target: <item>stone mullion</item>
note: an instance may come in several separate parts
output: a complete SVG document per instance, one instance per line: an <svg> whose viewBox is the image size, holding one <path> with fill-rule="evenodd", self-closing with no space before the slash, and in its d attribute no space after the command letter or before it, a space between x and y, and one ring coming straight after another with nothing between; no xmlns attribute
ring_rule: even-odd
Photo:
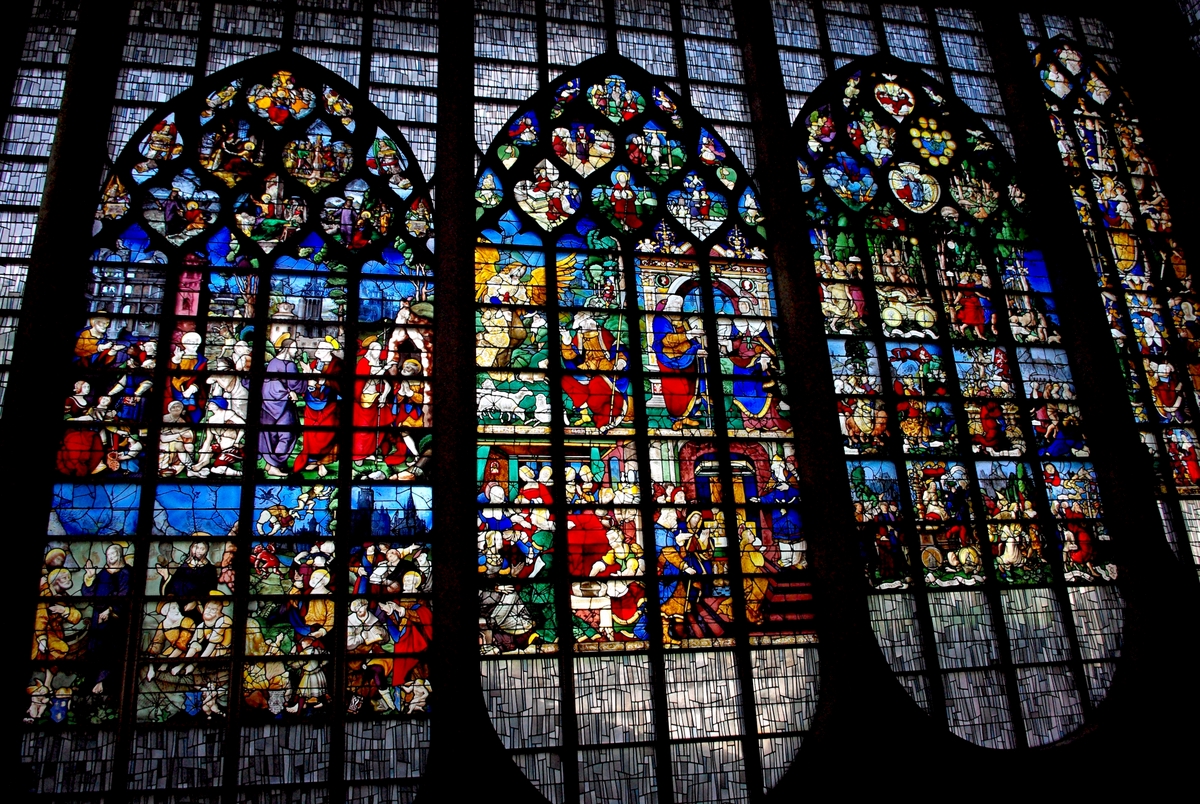
<svg viewBox="0 0 1200 804"><path fill-rule="evenodd" d="M83 4L80 10L74 49L69 60L55 143L52 148L31 257L0 429L0 446L23 459L7 463L2 471L6 487L34 529L42 529L52 500L51 488L55 477L55 450L44 440L31 450L30 434L58 433L62 420L61 406L51 400L68 385L73 367L63 357L72 353L78 323L86 320L85 290L90 274L91 228L96 202L96 179L106 164L105 144L120 63L120 50L111 43L125 41L129 2L121 0L111 4ZM34 536L15 540L11 559L20 579L40 566L45 540L36 530ZM29 681L27 661L11 662L4 676L8 690L23 692ZM25 694L15 694L7 723L19 723L30 702ZM32 623L37 600L19 603L18 624ZM18 758L23 728L10 728L8 756ZM12 51L18 59L24 47L17 45ZM19 29L22 44L27 29Z"/></svg>
<svg viewBox="0 0 1200 804"><path fill-rule="evenodd" d="M773 263L779 314L778 344L788 372L795 449L799 461L802 510L805 518L821 639L821 702L815 718L829 727L806 737L806 751L830 750L842 740L846 746L855 741L851 724L861 718L876 718L892 704L880 705L891 678L871 634L866 599L861 588L861 563L858 556L858 530L854 519L823 318L819 302L821 289L807 253L809 229L796 168L796 141L791 132L786 93L774 35L772 12L768 0L733 3L734 18L741 33L752 124L755 137L761 200L773 232L769 252ZM814 6L824 54L829 54L819 6ZM897 708L911 706L899 701L899 689L891 699Z"/></svg>
<svg viewBox="0 0 1200 804"><path fill-rule="evenodd" d="M691 79L686 49L686 40L682 25L681 0L670 0L670 14L672 26L671 34L676 58L677 79L680 86L679 93L688 104L692 104L691 91Z"/></svg>
<svg viewBox="0 0 1200 804"><path fill-rule="evenodd" d="M617 32L615 18L615 0L603 0L604 12L604 24L606 39L606 53L615 54L618 52L618 45Z"/></svg>
<svg viewBox="0 0 1200 804"><path fill-rule="evenodd" d="M550 81L548 49L548 29L545 4L545 0L536 0L536 22L538 59L537 63L538 71L539 87L545 87Z"/></svg>
<svg viewBox="0 0 1200 804"><path fill-rule="evenodd" d="M431 672L441 690L431 724L431 751L420 794L429 800L496 800L497 791L509 790L510 800L534 800L538 793L510 759L492 728L481 694L478 637L479 603L475 545L476 505L462 503L463 498L474 500L476 429L463 423L477 421L475 401L474 305L459 303L474 296L474 96L463 88L474 86L474 16L452 0L440 0L438 57L437 218L438 235L435 274L441 299L433 325L436 347L434 374L439 377L437 409L433 424L432 488L437 505L438 557L433 602L437 615L437 640L431 651ZM471 772L463 772L462 756L473 757Z"/></svg>

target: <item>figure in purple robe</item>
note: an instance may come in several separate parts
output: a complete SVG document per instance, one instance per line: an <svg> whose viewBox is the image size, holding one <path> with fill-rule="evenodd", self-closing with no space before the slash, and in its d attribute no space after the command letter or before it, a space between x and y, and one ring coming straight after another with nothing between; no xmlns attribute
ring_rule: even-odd
<svg viewBox="0 0 1200 804"><path fill-rule="evenodd" d="M166 199L161 202L166 233L170 235L182 232L186 224L184 216L184 200L179 190L173 188Z"/></svg>
<svg viewBox="0 0 1200 804"><path fill-rule="evenodd" d="M293 427L298 420L296 403L306 388L306 381L300 376L295 361L298 349L294 339L287 338L280 342L276 354L269 362L266 368L267 377L263 383L263 394L260 422L267 427ZM268 475L276 477L286 476L291 454L298 436L294 429L263 429L259 436L259 453L266 464L265 470Z"/></svg>

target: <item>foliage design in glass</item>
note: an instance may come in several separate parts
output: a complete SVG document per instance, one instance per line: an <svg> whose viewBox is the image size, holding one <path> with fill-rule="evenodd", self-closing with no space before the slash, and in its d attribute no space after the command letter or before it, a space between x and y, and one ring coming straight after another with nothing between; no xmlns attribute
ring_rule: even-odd
<svg viewBox="0 0 1200 804"><path fill-rule="evenodd" d="M434 293L429 192L410 148L392 125L348 84L313 63L289 53L245 62L176 97L145 124L118 158L96 215L92 277L86 290L87 318L77 323L68 386L57 389L65 409L36 610L25 722L36 728L113 725L118 718L189 729L202 725L344 727L368 719L426 719L432 703L427 654L431 639L432 505L430 482ZM136 660L126 665L126 640Z"/></svg>
<svg viewBox="0 0 1200 804"><path fill-rule="evenodd" d="M1035 54L1035 65L1044 89L1044 99L1082 232L1090 252L1099 294L1122 365L1132 414L1155 464L1159 507L1174 551L1195 561L1200 552L1200 465L1197 461L1196 389L1200 383L1200 307L1182 245L1177 241L1168 201L1160 184L1157 169L1147 150L1136 113L1114 74L1079 45L1058 37ZM1181 544L1174 539L1181 521L1188 540Z"/></svg>
<svg viewBox="0 0 1200 804"><path fill-rule="evenodd" d="M478 441L478 563L482 673L493 722L524 768L548 751L565 765L622 761L632 775L620 789L660 783L650 767L686 768L685 756L723 757L736 772L720 784L737 789L759 751L793 751L815 697L816 635L786 383L779 352L777 309L757 191L730 147L683 101L627 61L597 59L534 96L498 135L479 168L475 273ZM546 723L522 725L535 698L554 713ZM575 698L559 693L568 678Z"/></svg>
<svg viewBox="0 0 1200 804"><path fill-rule="evenodd" d="M983 747L1010 748L1050 744L1078 730L1105 695L1120 642L1122 620L1117 571L1066 352L1062 346L1049 268L1030 233L1025 198L1004 149L975 114L943 87L898 61L872 57L837 72L809 99L796 122L797 160L826 329L873 629L890 665L914 700L953 733Z"/></svg>

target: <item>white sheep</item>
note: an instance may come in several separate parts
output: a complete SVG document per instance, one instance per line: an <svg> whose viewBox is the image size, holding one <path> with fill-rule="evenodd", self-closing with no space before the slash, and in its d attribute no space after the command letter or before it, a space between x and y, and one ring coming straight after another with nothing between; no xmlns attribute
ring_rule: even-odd
<svg viewBox="0 0 1200 804"><path fill-rule="evenodd" d="M517 393L498 392L494 391L488 392L489 389L481 388L477 390L477 413L482 417L488 414L498 414L501 422L510 423L514 421L525 423L525 412L520 406L520 402L534 394L527 388L521 388Z"/></svg>

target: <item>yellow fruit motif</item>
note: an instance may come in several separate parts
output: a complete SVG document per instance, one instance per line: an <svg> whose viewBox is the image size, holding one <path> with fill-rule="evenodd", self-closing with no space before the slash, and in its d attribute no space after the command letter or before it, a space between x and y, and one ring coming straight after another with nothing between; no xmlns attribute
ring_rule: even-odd
<svg viewBox="0 0 1200 804"><path fill-rule="evenodd" d="M952 157L957 145L951 138L951 133L945 129L939 130L936 118L920 117L917 122L919 127L910 128L910 134L913 138L912 144L932 166L947 165Z"/></svg>

